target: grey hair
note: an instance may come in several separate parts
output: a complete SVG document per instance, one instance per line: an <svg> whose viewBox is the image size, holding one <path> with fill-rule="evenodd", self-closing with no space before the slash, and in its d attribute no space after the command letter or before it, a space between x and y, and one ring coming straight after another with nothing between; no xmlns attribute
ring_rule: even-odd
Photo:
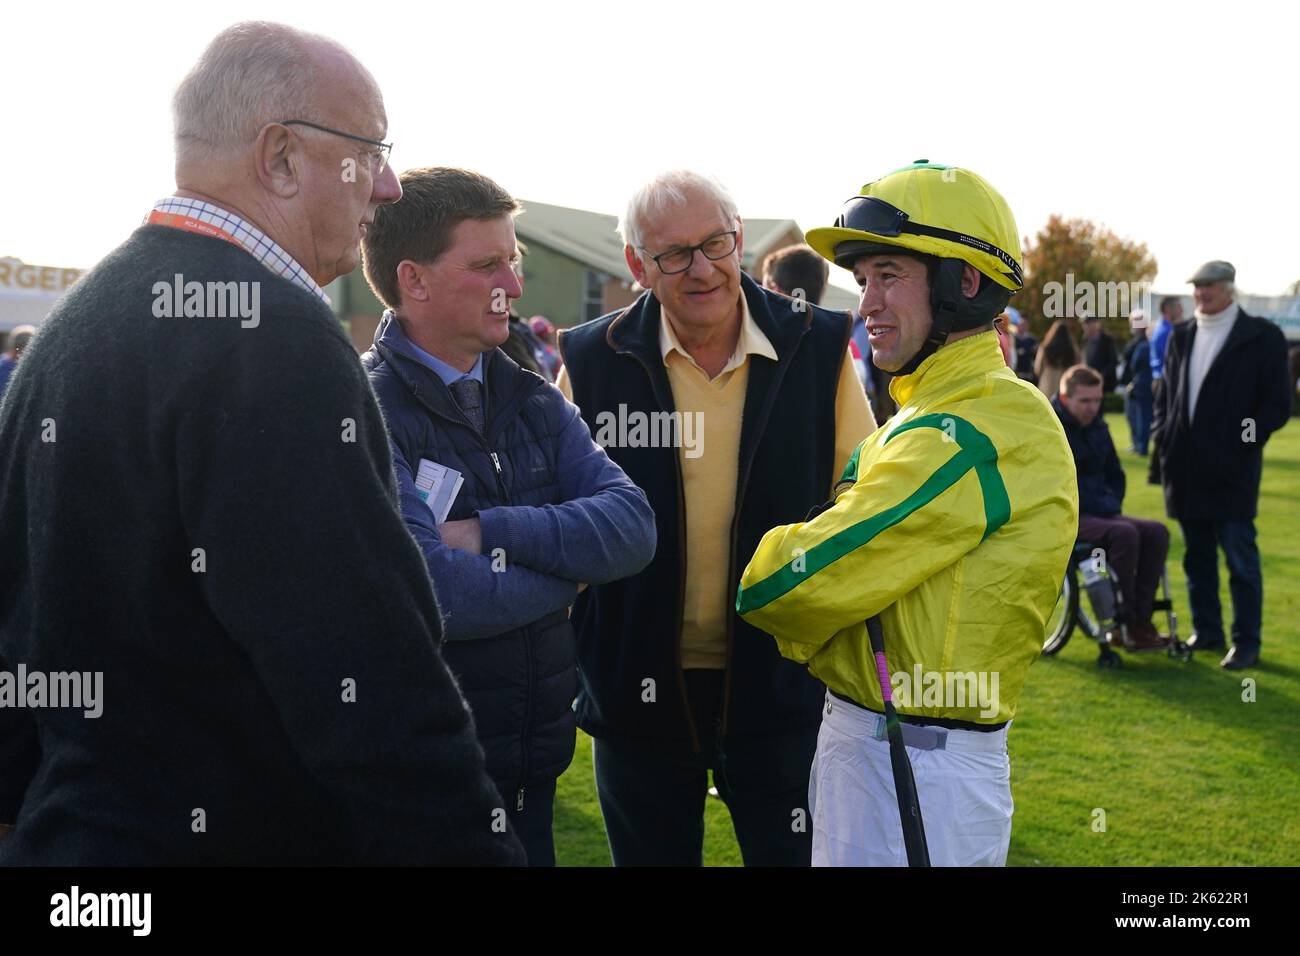
<svg viewBox="0 0 1300 956"><path fill-rule="evenodd" d="M25 324L16 327L11 330L8 337L8 346L10 351L20 351L26 348L31 339L33 338L37 331L35 325Z"/></svg>
<svg viewBox="0 0 1300 956"><path fill-rule="evenodd" d="M637 190L630 199L624 215L619 221L618 230L625 245L640 247L643 237L644 221L647 215L672 207L686 204L689 193L701 193L716 202L726 220L731 223L739 218L737 205L726 188L714 177L687 170L672 170L660 174Z"/></svg>
<svg viewBox="0 0 1300 956"><path fill-rule="evenodd" d="M292 118L315 120L316 50L322 47L347 52L337 41L282 24L260 21L246 21L229 26L214 38L176 90L172 103L175 143L178 159L194 149L221 151L252 142L263 125Z"/></svg>

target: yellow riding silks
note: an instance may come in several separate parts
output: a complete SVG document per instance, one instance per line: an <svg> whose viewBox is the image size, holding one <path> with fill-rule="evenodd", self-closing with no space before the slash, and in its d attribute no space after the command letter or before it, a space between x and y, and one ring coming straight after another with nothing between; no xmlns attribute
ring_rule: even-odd
<svg viewBox="0 0 1300 956"><path fill-rule="evenodd" d="M884 707L864 621L880 614L894 702L900 713L992 724L1012 718L1030 665L1041 651L1046 620L1055 605L1078 528L1077 485L1072 455L1057 416L1040 392L1007 369L992 331L948 344L890 387L900 411L861 444L844 475L854 483L840 493L832 506L811 521L774 528L765 535L741 578L736 607L746 621L774 636L784 657L803 663L832 690L879 711Z"/></svg>

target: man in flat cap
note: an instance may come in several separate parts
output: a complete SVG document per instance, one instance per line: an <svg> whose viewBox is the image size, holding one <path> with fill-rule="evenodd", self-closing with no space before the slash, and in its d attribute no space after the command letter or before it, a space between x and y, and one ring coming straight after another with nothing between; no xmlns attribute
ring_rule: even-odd
<svg viewBox="0 0 1300 956"><path fill-rule="evenodd" d="M1232 646L1221 665L1234 671L1257 665L1259 659L1263 592L1261 567L1254 523L1259 493L1263 447L1269 435L1285 424L1290 412L1285 336L1273 322L1247 315L1235 301L1235 269L1229 262L1211 261L1200 267L1189 281L1194 286L1195 320L1176 327L1170 335L1163 384L1155 396L1151 482L1163 484L1168 515L1180 522L1185 541L1184 563L1194 627L1189 643L1195 650L1221 650L1226 646L1218 589L1218 549L1222 547L1228 564L1233 607Z"/></svg>

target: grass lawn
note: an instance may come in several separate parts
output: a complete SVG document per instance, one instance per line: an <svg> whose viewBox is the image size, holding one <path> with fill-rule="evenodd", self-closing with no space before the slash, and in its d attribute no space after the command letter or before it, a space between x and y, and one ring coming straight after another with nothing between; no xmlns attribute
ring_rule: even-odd
<svg viewBox="0 0 1300 956"><path fill-rule="evenodd" d="M1104 672L1095 667L1096 647L1077 632L1057 657L1040 659L1032 669L1009 740L1016 808L1009 865L1300 865L1300 422L1294 420L1266 446L1258 528L1265 586L1263 660L1259 668L1234 674L1220 669L1218 654L1200 654L1186 664L1159 654L1125 655L1123 669ZM591 741L580 733L574 763L559 782L555 821L558 864L572 866L609 866L609 856L592 777ZM1146 459L1120 452L1129 479L1125 513L1154 518L1165 516L1160 488L1146 485ZM725 806L712 798L707 802L705 864L740 865ZM1180 530L1172 521L1169 572L1181 637L1192 631L1181 562L1183 550ZM1122 415L1107 416L1118 448L1128 445L1128 429ZM1225 628L1231 625L1227 573L1220 559ZM1254 702L1243 701L1245 679L1254 681ZM1093 828L1099 810L1104 811L1104 832Z"/></svg>

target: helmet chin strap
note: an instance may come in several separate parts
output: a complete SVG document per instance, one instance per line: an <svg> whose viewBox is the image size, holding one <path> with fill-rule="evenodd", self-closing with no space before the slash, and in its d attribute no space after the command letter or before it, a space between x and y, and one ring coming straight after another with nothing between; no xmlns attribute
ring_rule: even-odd
<svg viewBox="0 0 1300 956"><path fill-rule="evenodd" d="M992 321L1006 306L1010 298L1010 292L993 282L982 278L980 287L974 298L963 295L962 286L965 262L957 259L941 259L931 277L930 300L933 318L929 334L919 350L893 375L903 376L912 374L928 358L944 345L951 333L971 330Z"/></svg>

